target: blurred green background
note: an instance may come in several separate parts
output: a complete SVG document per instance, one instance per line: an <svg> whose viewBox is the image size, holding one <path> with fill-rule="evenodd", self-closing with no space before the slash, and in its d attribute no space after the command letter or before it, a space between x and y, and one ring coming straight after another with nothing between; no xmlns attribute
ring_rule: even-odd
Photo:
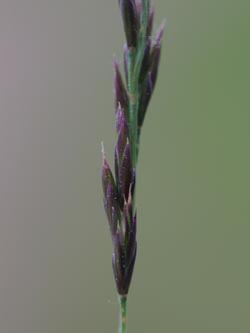
<svg viewBox="0 0 250 333"><path fill-rule="evenodd" d="M113 72L112 65L113 55L117 54L122 63L121 53L124 37L116 0L80 0L0 0L0 228L0 333L48 333L117 332L118 305L111 265L112 246L103 207L100 176L101 162L101 141L104 141L108 159L112 162L115 139L112 78ZM157 26L165 16L167 20L158 84L148 112L141 140L137 194L139 227L138 232L139 251L129 298L129 333L149 332L194 333L248 333L250 329L250 269L249 264L250 242L250 159L249 154L250 132L250 42L250 0L155 0Z"/></svg>

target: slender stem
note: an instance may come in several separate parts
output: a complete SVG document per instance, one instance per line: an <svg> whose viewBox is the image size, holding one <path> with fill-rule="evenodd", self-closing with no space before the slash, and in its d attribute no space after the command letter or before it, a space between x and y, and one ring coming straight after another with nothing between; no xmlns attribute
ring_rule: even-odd
<svg viewBox="0 0 250 333"><path fill-rule="evenodd" d="M139 150L139 139L138 122L139 94L139 86L138 82L146 43L148 15L148 9L149 5L148 0L142 0L142 10L140 20L140 30L138 34L137 48L130 48L128 51L128 82L129 104L129 138L131 150L132 165L136 172ZM134 189L133 204L133 212L135 212L136 202L136 189Z"/></svg>
<svg viewBox="0 0 250 333"><path fill-rule="evenodd" d="M129 103L129 136L131 148L132 163L135 170L136 169L138 157L139 148L138 131L138 111L139 101L138 82L144 53L146 42L146 33L148 18L148 0L142 0L142 9L140 21L140 30L138 36L138 44L136 49L132 48L128 51L128 81Z"/></svg>
<svg viewBox="0 0 250 333"><path fill-rule="evenodd" d="M126 329L127 327L126 323L127 319L127 296L119 296L120 307L120 311L119 328L119 333L126 333Z"/></svg>

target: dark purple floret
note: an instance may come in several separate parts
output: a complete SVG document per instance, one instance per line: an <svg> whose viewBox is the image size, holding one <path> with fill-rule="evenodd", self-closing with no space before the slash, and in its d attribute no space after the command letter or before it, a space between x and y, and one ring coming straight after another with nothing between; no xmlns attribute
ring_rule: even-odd
<svg viewBox="0 0 250 333"><path fill-rule="evenodd" d="M155 41L156 44L161 44L161 43L163 36L165 28L165 22L163 22L160 26L156 34Z"/></svg>
<svg viewBox="0 0 250 333"><path fill-rule="evenodd" d="M120 121L120 126L118 132L118 136L117 143L115 147L116 151L117 150L118 156L118 160L119 166L123 157L124 151L127 143L128 137L128 131L127 124L125 119L124 114L121 114Z"/></svg>
<svg viewBox="0 0 250 333"><path fill-rule="evenodd" d="M121 15L123 20L124 29L126 37L128 47L130 48L131 47L135 48L137 43L137 42L138 20L136 6L134 0L119 0L120 6Z"/></svg>
<svg viewBox="0 0 250 333"><path fill-rule="evenodd" d="M147 73L149 69L150 63L150 57L151 43L151 39L149 38L147 38L147 41L145 46L144 53L142 60L141 69L139 79L139 84L141 84L144 80Z"/></svg>
<svg viewBox="0 0 250 333"><path fill-rule="evenodd" d="M124 286L123 288L125 296L128 293L133 273L134 267L136 257L137 247L137 243L135 246L135 250L132 258L130 263L127 267L125 274L124 281Z"/></svg>
<svg viewBox="0 0 250 333"><path fill-rule="evenodd" d="M105 156L103 152L104 157L103 155L102 175L102 180L103 190L104 196L106 196L107 190L109 185L113 188L115 193L116 187L115 182L112 173Z"/></svg>
<svg viewBox="0 0 250 333"><path fill-rule="evenodd" d="M120 232L120 228L118 228L114 240L114 252L112 257L114 273L115 275L116 282L118 285L122 285L122 283L125 271L125 259L124 250L121 238Z"/></svg>
<svg viewBox="0 0 250 333"><path fill-rule="evenodd" d="M114 84L115 104L115 109L116 111L120 108L124 111L125 115L128 111L128 97L126 89L119 69L119 65L117 60L115 57L114 62Z"/></svg>
<svg viewBox="0 0 250 333"><path fill-rule="evenodd" d="M151 7L149 13L148 23L147 28L147 36L150 37L152 33L153 24L154 16L154 9L155 8Z"/></svg>
<svg viewBox="0 0 250 333"><path fill-rule="evenodd" d="M139 128L142 126L145 116L147 110L152 94L153 90L153 86L152 81L151 74L149 71L145 79L141 89L141 93L139 102L138 117L138 124Z"/></svg>
<svg viewBox="0 0 250 333"><path fill-rule="evenodd" d="M161 50L161 41L163 36L164 30L164 25L162 25L158 31L152 47L151 58L150 62L151 62L150 70L152 79L153 89L155 86L156 82L158 73L158 69L160 60Z"/></svg>
<svg viewBox="0 0 250 333"><path fill-rule="evenodd" d="M129 142L127 142L121 162L118 175L119 178L118 185L119 196L121 208L123 210L124 200L128 200L129 191L133 180L133 171L131 158L131 154Z"/></svg>
<svg viewBox="0 0 250 333"><path fill-rule="evenodd" d="M161 45L158 45L158 44L153 47L151 57L151 64L150 71L151 73L152 85L154 89L156 83L158 72L159 63L160 59L161 49Z"/></svg>
<svg viewBox="0 0 250 333"><path fill-rule="evenodd" d="M119 295L127 295L129 288L133 271L135 261L136 257L136 250L137 246L135 237L133 231L131 230L128 231L128 238L127 242L124 241L124 237L122 234L122 229L118 227L114 241L114 251L112 257L112 263L116 284Z"/></svg>
<svg viewBox="0 0 250 333"><path fill-rule="evenodd" d="M105 158L104 156L103 160L102 175L103 190L104 196L104 205L108 220L112 237L115 235L118 222L120 219L120 211L118 197L117 188L111 171Z"/></svg>

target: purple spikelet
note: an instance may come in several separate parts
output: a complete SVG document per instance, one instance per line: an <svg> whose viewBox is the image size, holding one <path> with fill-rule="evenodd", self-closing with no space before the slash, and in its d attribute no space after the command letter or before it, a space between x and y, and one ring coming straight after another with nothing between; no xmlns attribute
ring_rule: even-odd
<svg viewBox="0 0 250 333"><path fill-rule="evenodd" d="M140 131L142 125L146 114L147 109L153 93L156 83L158 73L158 69L160 60L162 39L164 31L164 24L161 25L154 39L151 38L152 27L153 25L154 11L151 6L148 20L147 33L147 42L145 48L141 69L139 82L141 83L140 90L140 94L138 112L138 130Z"/></svg>

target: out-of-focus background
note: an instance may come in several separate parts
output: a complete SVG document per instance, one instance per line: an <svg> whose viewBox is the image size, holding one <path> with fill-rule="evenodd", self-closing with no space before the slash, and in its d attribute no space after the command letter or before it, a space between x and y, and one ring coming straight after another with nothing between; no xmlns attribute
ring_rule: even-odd
<svg viewBox="0 0 250 333"><path fill-rule="evenodd" d="M103 207L100 177L101 161L101 141L104 141L108 160L112 163L115 139L112 76L113 55L117 54L121 62L124 39L117 1L81 0L0 0L0 333L48 333L117 332L118 305L111 265L112 246ZM249 154L250 134L250 42L250 0L179 0L155 0L157 26L163 17L167 19L158 84L148 112L142 135L138 177L138 238L139 250L129 300L129 332L246 333L250 332L250 269L249 265L250 243L250 158Z"/></svg>

